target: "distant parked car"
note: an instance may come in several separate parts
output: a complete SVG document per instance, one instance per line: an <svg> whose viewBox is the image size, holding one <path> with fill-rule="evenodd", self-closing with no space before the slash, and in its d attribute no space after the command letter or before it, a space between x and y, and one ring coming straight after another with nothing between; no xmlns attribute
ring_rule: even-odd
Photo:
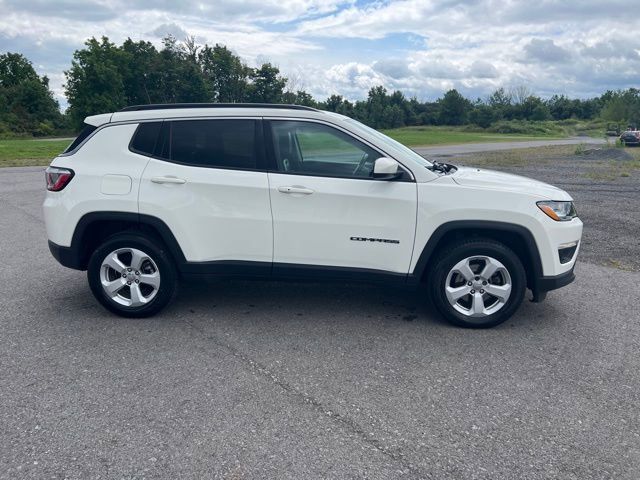
<svg viewBox="0 0 640 480"><path fill-rule="evenodd" d="M640 131L633 129L635 130L628 130L622 133L620 139L623 145L628 146L635 146L640 145Z"/></svg>
<svg viewBox="0 0 640 480"><path fill-rule="evenodd" d="M616 123L610 123L608 124L607 125L606 132L606 136L608 136L615 137L620 136L621 132L620 131L620 125Z"/></svg>

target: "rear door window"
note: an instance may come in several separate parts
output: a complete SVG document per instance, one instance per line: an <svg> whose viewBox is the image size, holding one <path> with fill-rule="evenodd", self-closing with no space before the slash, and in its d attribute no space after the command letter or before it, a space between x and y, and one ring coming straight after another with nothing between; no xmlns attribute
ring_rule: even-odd
<svg viewBox="0 0 640 480"><path fill-rule="evenodd" d="M244 119L221 119L219 120L191 120L164 122L170 127L163 129L163 137L168 136L168 142L164 138L156 147L160 157L165 158L173 162L196 166L236 169L257 169L257 163L256 120Z"/></svg>

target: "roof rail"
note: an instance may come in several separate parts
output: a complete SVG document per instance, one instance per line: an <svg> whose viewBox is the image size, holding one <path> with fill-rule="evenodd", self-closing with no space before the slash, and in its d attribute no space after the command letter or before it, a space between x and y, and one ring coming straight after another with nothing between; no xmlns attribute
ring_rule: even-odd
<svg viewBox="0 0 640 480"><path fill-rule="evenodd" d="M255 103L172 103L170 104L154 104L129 106L121 109L120 112L170 109L199 108L260 108L301 110L320 111L311 107L299 105L283 104Z"/></svg>

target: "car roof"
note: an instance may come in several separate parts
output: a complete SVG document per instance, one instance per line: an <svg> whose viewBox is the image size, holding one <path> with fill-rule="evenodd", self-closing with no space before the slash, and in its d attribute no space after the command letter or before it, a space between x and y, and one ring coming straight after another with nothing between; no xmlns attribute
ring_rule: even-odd
<svg viewBox="0 0 640 480"><path fill-rule="evenodd" d="M97 126L107 123L139 121L161 119L193 118L204 117L252 117L261 116L318 119L328 119L337 120L343 116L331 112L327 112L304 106L296 105L272 104L156 104L127 107L117 112L92 116L85 118L85 123Z"/></svg>
<svg viewBox="0 0 640 480"><path fill-rule="evenodd" d="M306 110L311 111L318 111L315 108L307 106L291 104L256 103L255 103L170 103L166 104L149 104L129 106L121 109L120 111L133 111L156 110L180 109L187 108L257 108L280 109Z"/></svg>

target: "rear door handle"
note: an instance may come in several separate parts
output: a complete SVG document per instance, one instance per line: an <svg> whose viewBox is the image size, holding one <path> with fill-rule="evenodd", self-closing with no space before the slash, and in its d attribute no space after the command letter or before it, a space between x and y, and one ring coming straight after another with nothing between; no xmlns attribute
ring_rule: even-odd
<svg viewBox="0 0 640 480"><path fill-rule="evenodd" d="M180 178L167 176L163 176L161 177L153 177L151 178L151 182L159 184L185 184L187 180Z"/></svg>
<svg viewBox="0 0 640 480"><path fill-rule="evenodd" d="M314 190L305 187L291 186L281 186L277 188L279 192L289 194L300 194L309 195L314 193Z"/></svg>

